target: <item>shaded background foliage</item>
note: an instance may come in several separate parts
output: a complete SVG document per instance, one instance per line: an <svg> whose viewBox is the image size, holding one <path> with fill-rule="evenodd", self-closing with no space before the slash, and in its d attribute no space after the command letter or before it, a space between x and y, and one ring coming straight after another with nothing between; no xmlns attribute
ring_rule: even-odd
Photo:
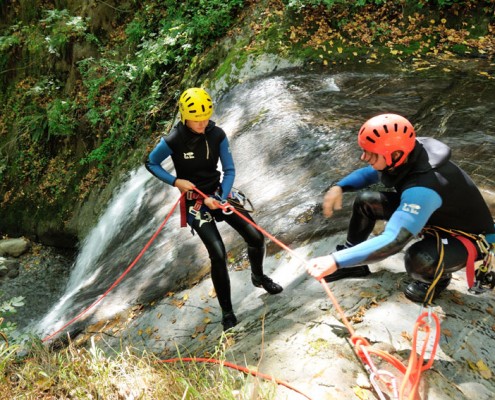
<svg viewBox="0 0 495 400"><path fill-rule="evenodd" d="M494 1L407 1L359 0L352 2L340 0L266 0L262 1L220 0L173 1L169 0L134 1L12 0L0 4L0 234L27 235L48 244L73 247L84 234L71 220L76 209L94 193L108 187L124 173L141 162L156 140L174 121L177 95L187 86L200 85L215 71L215 78L232 66L216 44L223 38L231 38L240 54L275 52L290 57L304 57L306 62L327 65L349 62L352 58L369 62L384 60L402 61L456 53L464 56L492 57L495 49L493 38ZM236 44L239 21L251 17L250 31ZM264 11L253 15L254 6Z"/></svg>

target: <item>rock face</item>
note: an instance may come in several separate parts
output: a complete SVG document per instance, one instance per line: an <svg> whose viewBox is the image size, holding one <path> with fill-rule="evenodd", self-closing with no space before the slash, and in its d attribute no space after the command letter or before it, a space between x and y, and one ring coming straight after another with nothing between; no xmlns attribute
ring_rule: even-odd
<svg viewBox="0 0 495 400"><path fill-rule="evenodd" d="M4 258L5 257L0 257L0 281L4 280L6 278L16 278L19 274L19 267L20 265L18 261Z"/></svg>

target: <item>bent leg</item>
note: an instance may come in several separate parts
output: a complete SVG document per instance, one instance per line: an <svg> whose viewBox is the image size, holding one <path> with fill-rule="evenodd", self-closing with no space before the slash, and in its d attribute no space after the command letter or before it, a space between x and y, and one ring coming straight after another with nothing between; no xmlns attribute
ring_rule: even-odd
<svg viewBox="0 0 495 400"><path fill-rule="evenodd" d="M395 192L380 192L366 191L357 194L353 204L353 209L349 224L348 230L346 247L350 247L357 244L366 241L375 226L377 220L388 220L396 210L400 203L400 195Z"/></svg>
<svg viewBox="0 0 495 400"><path fill-rule="evenodd" d="M265 243L264 236L257 229L235 213L224 216L224 220L239 233L246 243L248 256L253 274L258 275L263 275L263 264L265 253ZM246 212L242 212L243 215L250 220L254 222L251 216Z"/></svg>
<svg viewBox="0 0 495 400"><path fill-rule="evenodd" d="M419 302L425 302L427 293L430 291L430 286L434 280L440 257L439 249L436 236L426 234L425 238L415 243L408 248L405 255L405 266L407 272L415 281L408 285L404 292L409 299ZM441 232L440 239L443 243L443 272L440 279L436 284L432 299L436 298L449 285L452 273L465 267L468 255L467 250L463 244L459 240L452 236Z"/></svg>
<svg viewBox="0 0 495 400"><path fill-rule="evenodd" d="M405 255L405 265L407 273L414 279L429 283L433 281L439 258L439 254L437 246L437 240L435 236L426 234L425 238L415 243L408 248ZM459 240L452 236L447 234L441 234L440 238L443 242L444 250L443 260L444 268L443 276L449 277L451 273L459 270L465 267L468 255L466 248Z"/></svg>

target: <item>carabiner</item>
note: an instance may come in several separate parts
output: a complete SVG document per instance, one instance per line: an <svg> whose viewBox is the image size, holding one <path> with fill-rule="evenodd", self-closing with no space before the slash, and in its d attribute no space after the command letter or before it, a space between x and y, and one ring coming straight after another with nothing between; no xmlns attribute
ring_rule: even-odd
<svg viewBox="0 0 495 400"><path fill-rule="evenodd" d="M228 215L232 214L233 212L233 210L231 204L226 200L222 200L220 203L220 205L222 209L223 214Z"/></svg>

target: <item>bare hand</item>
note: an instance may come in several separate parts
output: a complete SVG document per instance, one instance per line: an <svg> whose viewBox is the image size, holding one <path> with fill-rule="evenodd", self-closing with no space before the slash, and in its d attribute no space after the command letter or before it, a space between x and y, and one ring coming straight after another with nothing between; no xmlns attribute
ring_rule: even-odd
<svg viewBox="0 0 495 400"><path fill-rule="evenodd" d="M212 210L220 208L219 206L219 202L216 199L209 197L204 200L204 204L210 209Z"/></svg>
<svg viewBox="0 0 495 400"><path fill-rule="evenodd" d="M323 215L326 217L332 217L334 210L341 210L342 208L343 195L343 191L341 187L337 186L332 186L327 192L324 197L323 204Z"/></svg>
<svg viewBox="0 0 495 400"><path fill-rule="evenodd" d="M313 277L318 280L322 279L325 276L332 274L337 270L337 266L334 258L331 254L327 256L325 256L311 259L306 265L306 272Z"/></svg>
<svg viewBox="0 0 495 400"><path fill-rule="evenodd" d="M195 185L191 182L187 180L181 179L176 179L174 186L178 188L179 189L181 193L189 191L194 189Z"/></svg>

